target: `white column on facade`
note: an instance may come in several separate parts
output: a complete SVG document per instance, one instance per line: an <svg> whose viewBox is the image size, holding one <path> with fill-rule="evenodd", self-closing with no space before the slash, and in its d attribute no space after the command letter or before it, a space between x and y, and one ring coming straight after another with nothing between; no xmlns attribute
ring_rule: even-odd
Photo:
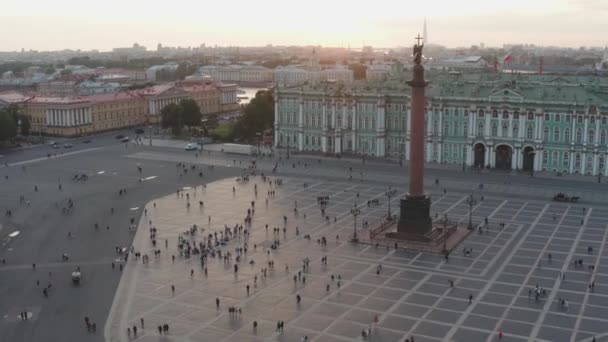
<svg viewBox="0 0 608 342"><path fill-rule="evenodd" d="M598 155L599 154L595 153L593 155L593 166L592 173L593 175L597 175L598 173Z"/></svg>
<svg viewBox="0 0 608 342"><path fill-rule="evenodd" d="M575 154L573 150L572 151L571 149L569 159L570 157L569 166L569 173L572 174L574 173L574 166Z"/></svg>
<svg viewBox="0 0 608 342"><path fill-rule="evenodd" d="M594 142L593 142L596 147L599 143L600 132L600 119L598 116L595 120L596 125L595 129Z"/></svg>
<svg viewBox="0 0 608 342"><path fill-rule="evenodd" d="M385 109L386 103L384 99L381 99L377 105L377 112L376 147L376 156L385 156L385 137L386 133L385 128Z"/></svg>
<svg viewBox="0 0 608 342"><path fill-rule="evenodd" d="M487 140L490 136L491 117L491 113L485 112L485 124L484 131L485 129L484 136ZM487 162L487 159L486 160Z"/></svg>
<svg viewBox="0 0 608 342"><path fill-rule="evenodd" d="M321 146L322 152L326 153L327 151L327 119L326 102L324 99L322 102L322 129Z"/></svg>
<svg viewBox="0 0 608 342"><path fill-rule="evenodd" d="M351 144L352 152L356 152L357 150L356 137L357 128L358 130L357 123L357 102L353 100L352 107L353 105L352 112L353 114L351 120L352 120L351 124L352 128L352 140Z"/></svg>
<svg viewBox="0 0 608 342"><path fill-rule="evenodd" d="M299 151L303 151L304 147L304 126L303 128L304 122L304 112L303 106L304 108L304 103L302 98L299 99L298 121L298 149Z"/></svg>
<svg viewBox="0 0 608 342"><path fill-rule="evenodd" d="M541 122L542 122L541 115L535 114L535 134L534 139L537 140L542 140Z"/></svg>
<svg viewBox="0 0 608 342"><path fill-rule="evenodd" d="M588 138L589 119L588 115L587 117L586 115L584 118L584 122L583 139L583 144L585 145L589 143ZM583 174L585 173L583 172L582 172ZM584 162L583 164L585 164Z"/></svg>
<svg viewBox="0 0 608 342"><path fill-rule="evenodd" d="M586 152L582 152L584 153L581 153L581 174L585 174L586 170Z"/></svg>
<svg viewBox="0 0 608 342"><path fill-rule="evenodd" d="M518 169L518 161L519 149L517 148L515 148L511 157L511 169L514 170Z"/></svg>
<svg viewBox="0 0 608 342"><path fill-rule="evenodd" d="M489 157L490 157L489 161L485 162L487 163L489 162L491 168L493 168L497 165L495 165L496 157L496 153L495 146L492 146L488 148L489 152Z"/></svg>
<svg viewBox="0 0 608 342"><path fill-rule="evenodd" d="M443 149L443 144L439 143L437 143L437 161L438 163L442 163Z"/></svg>
<svg viewBox="0 0 608 342"><path fill-rule="evenodd" d="M93 123L92 114L92 109L90 108L88 108L87 115L87 122L89 123Z"/></svg>
<svg viewBox="0 0 608 342"><path fill-rule="evenodd" d="M519 121L518 136L520 139L524 139L527 130L526 123L526 119L527 115L525 112L521 112L520 114ZM520 168L522 167L524 166L520 166Z"/></svg>
<svg viewBox="0 0 608 342"><path fill-rule="evenodd" d="M279 131L280 127L279 118L279 95L275 91L274 106L274 147L278 147L279 137Z"/></svg>
<svg viewBox="0 0 608 342"><path fill-rule="evenodd" d="M46 126L50 126L51 119L50 110L48 109L45 110L46 118Z"/></svg>
<svg viewBox="0 0 608 342"><path fill-rule="evenodd" d="M439 110L439 121L438 128L439 132L437 132L437 134L438 138L442 140L443 137L445 133L448 133L443 131L443 110Z"/></svg>
<svg viewBox="0 0 608 342"><path fill-rule="evenodd" d="M509 112L508 117L508 133L507 135L509 139L512 139L513 137L513 112ZM512 167L512 169L516 169L514 168ZM514 159L513 157L512 160Z"/></svg>
<svg viewBox="0 0 608 342"><path fill-rule="evenodd" d="M470 144L466 144L467 151L466 156L466 165L469 166L473 166L474 160L474 154L473 147L472 143Z"/></svg>
<svg viewBox="0 0 608 342"><path fill-rule="evenodd" d="M571 139L570 137L571 144L575 144L574 143L576 140L576 124L577 118L575 114L575 112L572 113L572 118Z"/></svg>
<svg viewBox="0 0 608 342"><path fill-rule="evenodd" d="M521 157L521 149L518 147L516 147L513 154L512 159L515 160L515 167L512 166L513 169L521 169L520 161Z"/></svg>
<svg viewBox="0 0 608 342"><path fill-rule="evenodd" d="M468 135L469 137L473 137L475 135L474 130L475 130L474 125L474 121L475 115L471 112L469 112L468 123Z"/></svg>
<svg viewBox="0 0 608 342"><path fill-rule="evenodd" d="M484 159L485 165L483 165L484 169L489 162L491 157L490 155L491 147L487 146L484 153Z"/></svg>

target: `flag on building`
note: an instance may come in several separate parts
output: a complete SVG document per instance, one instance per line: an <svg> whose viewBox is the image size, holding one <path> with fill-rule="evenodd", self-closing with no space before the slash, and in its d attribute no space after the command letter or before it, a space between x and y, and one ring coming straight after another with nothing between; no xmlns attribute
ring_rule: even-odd
<svg viewBox="0 0 608 342"><path fill-rule="evenodd" d="M503 59L503 64L507 63L511 61L512 61L513 58L512 53L508 53Z"/></svg>

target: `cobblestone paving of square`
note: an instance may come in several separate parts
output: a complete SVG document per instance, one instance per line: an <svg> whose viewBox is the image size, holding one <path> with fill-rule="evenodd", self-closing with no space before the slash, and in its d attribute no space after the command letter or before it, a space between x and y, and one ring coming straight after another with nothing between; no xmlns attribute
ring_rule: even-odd
<svg viewBox="0 0 608 342"><path fill-rule="evenodd" d="M606 248L608 208L537 201L488 195L473 205L473 220L480 225L487 216L490 225L471 235L445 260L442 256L350 243L354 222L350 210L356 202L361 210L356 226L365 234L363 222L376 223L386 217L388 205L384 187L364 183L328 182L319 179L285 178L282 186L271 186L277 193L266 202L269 185L256 176L249 183L228 179L208 184L206 188L184 189L193 206L186 208L186 197L171 195L149 203L134 240L134 249L151 256L147 265L131 257L125 268L106 328L106 337L113 341L300 341L306 335L309 341L344 341L361 340L361 330L372 327L372 341L402 341L413 335L416 341L488 341L497 339L499 330L504 334L502 341L590 341L595 336L598 341L608 341L608 252ZM187 259L178 255L177 238L195 224L205 229L190 238L200 242L208 233L224 231L224 225L241 224L254 200L255 215L247 236L242 235L222 247L223 252L231 251L247 242L248 248L234 273L234 259L225 264L219 257L207 259L207 276L198 256ZM467 224L469 211L468 193L434 193L432 212ZM149 231L150 226L157 227L160 257L154 257ZM326 212L329 222L320 214L317 196L331 196ZM155 327L167 323L170 327L170 334L161 336ZM135 325L139 329L137 338L127 336L126 329ZM228 306L242 308L242 314L234 316L228 313ZM304 258L310 258L310 265L298 280ZM276 332L276 323L279 319L285 322L284 332ZM545 293L536 301L534 291L537 285ZM367 206L367 200L379 199L379 206ZM275 238L281 241L278 249L269 249ZM323 237L327 239L326 247L316 241ZM463 248L472 249L471 255L464 256ZM140 317L145 319L145 328L140 330ZM269 268L266 277L262 277L262 268ZM573 266L578 259L584 261L582 266ZM275 262L274 268L267 267L270 260ZM278 234L272 233L275 226L281 230ZM220 307L216 309L216 298L220 298ZM399 202L393 199L393 211ZM259 194L253 195L255 183ZM560 305L560 299L567 301L567 305ZM293 209L297 200L298 215ZM326 255L327 265L320 262ZM594 290L588 289L593 280Z"/></svg>

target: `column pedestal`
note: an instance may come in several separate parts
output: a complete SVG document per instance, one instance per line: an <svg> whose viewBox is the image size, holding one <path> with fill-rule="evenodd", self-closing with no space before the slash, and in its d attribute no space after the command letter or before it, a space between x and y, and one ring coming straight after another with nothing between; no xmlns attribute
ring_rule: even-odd
<svg viewBox="0 0 608 342"><path fill-rule="evenodd" d="M432 221L430 217L430 212L431 202L430 197L425 195L419 196L414 196L406 195L406 197L400 200L400 216L397 228L398 233L412 234L417 235L424 235L428 233L432 230Z"/></svg>

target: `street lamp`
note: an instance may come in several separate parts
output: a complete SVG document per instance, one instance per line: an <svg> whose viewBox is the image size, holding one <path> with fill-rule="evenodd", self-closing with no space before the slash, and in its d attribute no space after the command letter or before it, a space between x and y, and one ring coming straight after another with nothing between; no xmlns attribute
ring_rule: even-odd
<svg viewBox="0 0 608 342"><path fill-rule="evenodd" d="M397 194L397 190L396 189L392 189L391 190L390 185L388 189L385 193L385 197L386 195L388 198L388 220L391 220L391 198L395 196Z"/></svg>
<svg viewBox="0 0 608 342"><path fill-rule="evenodd" d="M354 231L353 236L351 240L353 242L358 242L357 229L356 230L357 217L360 213L360 209L358 208L356 204L355 203L353 207L350 211L351 215L353 215L354 219Z"/></svg>
<svg viewBox="0 0 608 342"><path fill-rule="evenodd" d="M467 228L470 230L474 230L474 228L472 222L472 209L473 205L477 203L476 199L473 196L473 194L470 194L469 198L468 198L466 203L469 205L469 222Z"/></svg>

